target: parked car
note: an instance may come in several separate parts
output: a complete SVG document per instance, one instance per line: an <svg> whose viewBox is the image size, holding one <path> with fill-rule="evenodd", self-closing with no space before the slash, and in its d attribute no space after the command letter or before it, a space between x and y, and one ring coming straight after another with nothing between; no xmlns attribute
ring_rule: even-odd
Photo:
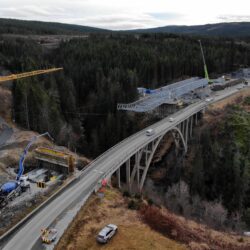
<svg viewBox="0 0 250 250"><path fill-rule="evenodd" d="M146 135L149 136L153 135L155 131L153 129L149 129L147 130L146 131Z"/></svg>
<svg viewBox="0 0 250 250"><path fill-rule="evenodd" d="M113 224L109 224L105 226L99 233L96 238L97 242L100 243L107 243L108 241L109 240L115 235L118 229L119 228L115 225Z"/></svg>

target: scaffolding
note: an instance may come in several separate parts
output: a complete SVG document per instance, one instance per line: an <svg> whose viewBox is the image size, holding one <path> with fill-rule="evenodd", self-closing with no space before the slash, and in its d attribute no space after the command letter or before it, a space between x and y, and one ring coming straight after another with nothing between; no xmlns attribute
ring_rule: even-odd
<svg viewBox="0 0 250 250"><path fill-rule="evenodd" d="M138 112L147 112L152 110L158 107L163 104L177 104L180 98L184 95L199 88L203 88L208 85L208 79L204 78L193 77L185 80L168 85L157 89L153 91L153 93L139 100L132 103L126 104L117 104L117 108L118 110L122 110Z"/></svg>

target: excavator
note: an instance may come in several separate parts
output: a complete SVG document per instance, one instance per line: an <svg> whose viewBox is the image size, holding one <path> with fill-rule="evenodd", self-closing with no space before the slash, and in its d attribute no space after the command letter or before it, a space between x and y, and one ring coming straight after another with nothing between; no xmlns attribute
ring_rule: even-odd
<svg viewBox="0 0 250 250"><path fill-rule="evenodd" d="M0 187L0 208L1 208L7 205L10 200L12 200L30 187L30 184L28 180L28 176L23 175L24 170L24 166L23 165L27 154L29 149L31 146L39 137L46 136L53 140L53 139L49 134L47 131L46 133L33 137L29 143L24 150L23 153L20 158L19 163L18 173L16 177L16 180L12 180L5 183ZM38 70L34 71L17 74L14 74L6 76L0 76L0 84L7 81L20 79L23 78L34 76L42 74L45 74L61 70L64 68L52 68L50 69Z"/></svg>

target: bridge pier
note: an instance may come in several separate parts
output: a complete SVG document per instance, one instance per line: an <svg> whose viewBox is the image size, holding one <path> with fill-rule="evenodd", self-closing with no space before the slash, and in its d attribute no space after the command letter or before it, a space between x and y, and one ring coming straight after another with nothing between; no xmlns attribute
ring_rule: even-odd
<svg viewBox="0 0 250 250"><path fill-rule="evenodd" d="M129 192L131 192L132 188L136 188L141 193L146 177L147 173L156 150L166 133L171 131L174 139L177 150L183 145L184 153L188 152L187 151L187 144L190 137L191 139L193 132L193 128L194 124L197 124L198 117L197 113L192 115L185 120L176 125L176 127L172 127L168 132L167 130L165 134L161 134L159 137L155 138L146 145L139 149L128 159L125 160L123 166L127 167L126 168L126 184ZM116 175L118 188L121 188L121 172L120 167L115 170Z"/></svg>
<svg viewBox="0 0 250 250"><path fill-rule="evenodd" d="M117 183L119 190L121 188L121 184L120 173L120 167L119 167L116 172L117 179Z"/></svg>
<svg viewBox="0 0 250 250"><path fill-rule="evenodd" d="M131 179L130 172L131 172L130 169L131 171L130 166L130 160L129 158L126 162L126 180L127 186L129 190L130 193L131 191Z"/></svg>

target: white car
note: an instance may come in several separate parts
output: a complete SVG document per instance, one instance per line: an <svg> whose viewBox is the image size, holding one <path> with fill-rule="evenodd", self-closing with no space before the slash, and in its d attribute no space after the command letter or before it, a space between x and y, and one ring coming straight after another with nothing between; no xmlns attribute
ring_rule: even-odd
<svg viewBox="0 0 250 250"><path fill-rule="evenodd" d="M108 241L109 240L115 235L118 229L118 227L117 226L113 224L108 224L110 225L106 225L99 233L96 238L97 242L100 243L107 243Z"/></svg>
<svg viewBox="0 0 250 250"><path fill-rule="evenodd" d="M155 132L153 129L149 129L147 130L146 131L146 135L149 136L153 135Z"/></svg>
<svg viewBox="0 0 250 250"><path fill-rule="evenodd" d="M212 98L206 98L205 101L208 102L212 101L214 99Z"/></svg>
<svg viewBox="0 0 250 250"><path fill-rule="evenodd" d="M173 122L175 119L172 117L170 117L169 120L171 122Z"/></svg>

